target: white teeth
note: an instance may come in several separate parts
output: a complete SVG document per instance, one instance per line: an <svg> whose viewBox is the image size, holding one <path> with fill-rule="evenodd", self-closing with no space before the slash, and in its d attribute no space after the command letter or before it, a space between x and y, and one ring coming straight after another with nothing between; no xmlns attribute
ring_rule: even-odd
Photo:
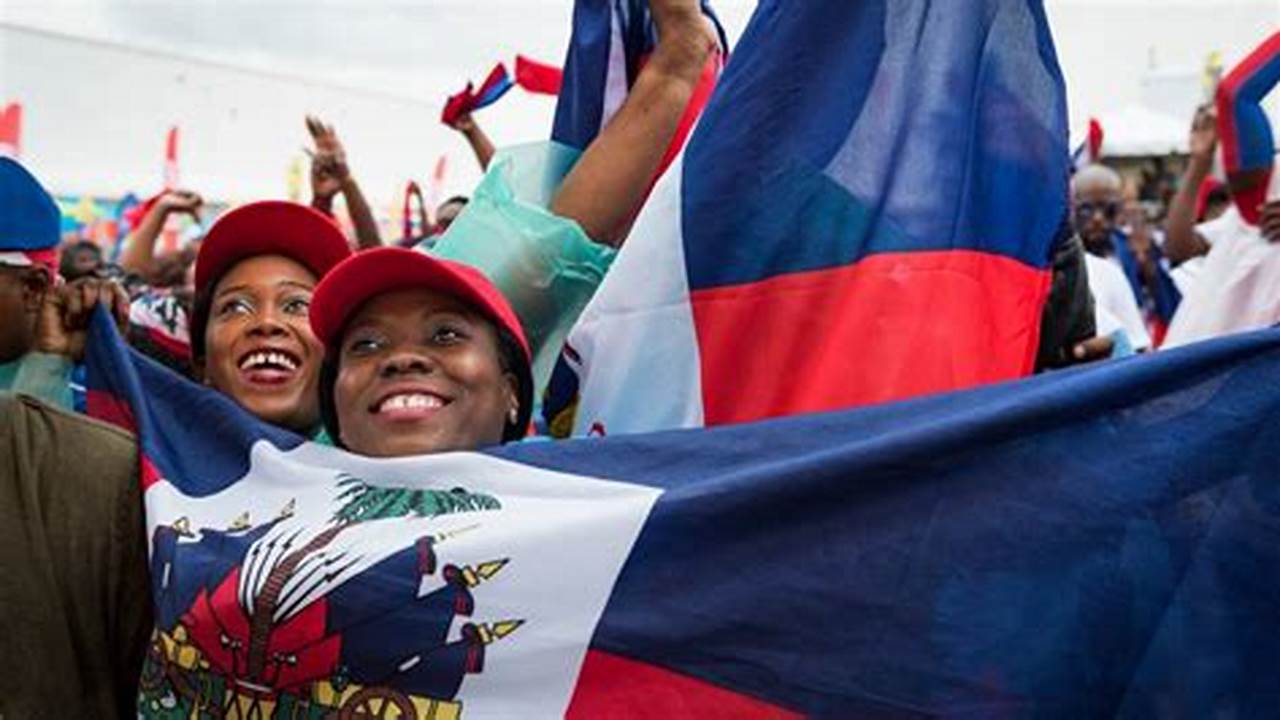
<svg viewBox="0 0 1280 720"><path fill-rule="evenodd" d="M443 402L439 397L429 394L413 393L411 394L397 394L386 399L379 405L379 411L415 409L438 408L443 407Z"/></svg>
<svg viewBox="0 0 1280 720"><path fill-rule="evenodd" d="M244 369L252 367L267 366L283 367L288 370L292 371L297 369L297 363L286 354L275 352L267 352L255 352L245 357L240 364L240 368Z"/></svg>

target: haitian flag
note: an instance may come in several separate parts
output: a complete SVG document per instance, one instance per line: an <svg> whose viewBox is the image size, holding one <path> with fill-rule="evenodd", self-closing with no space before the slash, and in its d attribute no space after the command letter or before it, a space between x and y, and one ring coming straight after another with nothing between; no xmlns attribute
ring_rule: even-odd
<svg viewBox="0 0 1280 720"><path fill-rule="evenodd" d="M684 152L650 195L616 261L573 331L547 405L554 427L575 411L573 434L609 434L719 424L869 404L1023 376L1031 372L1050 278L1050 251L1065 224L1069 163L1063 83L1042 4L1036 0L984 0L974 3L931 3L924 0L761 1Z"/></svg>
<svg viewBox="0 0 1280 720"><path fill-rule="evenodd" d="M138 429L157 630L141 682L140 715L187 717L200 706L243 717L354 716L389 708L405 718L586 717L1234 717L1258 712L1280 701L1273 666L1280 649L1280 475L1274 455L1280 444L1280 331L1272 330L1010 383L870 408L712 429L502 446L480 452L374 460L319 446L258 422L221 395L177 377L121 345L105 313L98 313L89 347L90 410Z"/></svg>

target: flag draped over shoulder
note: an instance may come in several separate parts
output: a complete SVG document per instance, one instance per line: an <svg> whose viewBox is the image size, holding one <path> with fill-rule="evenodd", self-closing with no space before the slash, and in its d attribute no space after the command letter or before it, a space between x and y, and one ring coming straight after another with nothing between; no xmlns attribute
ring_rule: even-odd
<svg viewBox="0 0 1280 720"><path fill-rule="evenodd" d="M579 397L574 433L615 433L707 425L847 407L953 389L1029 374L1033 365L1042 306L1049 288L1049 252L1064 223L1069 165L1063 84L1042 6L1035 0L985 0L975 3L930 3L923 0L789 3L766 0L758 6L685 150L649 198L612 269L570 336L566 362L576 386L550 404L552 415Z"/></svg>
<svg viewBox="0 0 1280 720"><path fill-rule="evenodd" d="M1277 702L1274 665L1280 646L1275 584L1280 571L1280 476L1273 458L1280 441L1280 331L1266 331L1033 379L870 408L710 429L507 446L486 451L376 461L317 446L257 422L215 392L180 379L123 346L101 311L89 347L90 409L139 430L157 628L138 705L143 716L189 715L198 707L234 708L243 716L315 712L354 714L393 706L401 717L906 717L1214 717L1247 714Z"/></svg>

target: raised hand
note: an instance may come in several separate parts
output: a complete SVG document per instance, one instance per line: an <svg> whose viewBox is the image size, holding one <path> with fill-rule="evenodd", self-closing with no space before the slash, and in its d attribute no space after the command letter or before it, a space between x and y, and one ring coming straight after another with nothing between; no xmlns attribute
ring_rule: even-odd
<svg viewBox="0 0 1280 720"><path fill-rule="evenodd" d="M190 215L194 220L199 221L199 210L203 204L202 196L192 191L178 189L165 191L157 201L157 205L166 213L180 213Z"/></svg>
<svg viewBox="0 0 1280 720"><path fill-rule="evenodd" d="M718 39L711 25L703 14L699 0L650 0L650 8L658 37L658 43L651 61L655 68L673 76L687 79L696 82L708 58L718 47Z"/></svg>
<svg viewBox="0 0 1280 720"><path fill-rule="evenodd" d="M460 114L451 125L452 128L463 133L468 133L472 132L478 127L470 112Z"/></svg>
<svg viewBox="0 0 1280 720"><path fill-rule="evenodd" d="M1206 105L1198 109L1194 118L1189 137L1189 153L1193 159L1211 163L1218 140L1216 109L1211 105Z"/></svg>
<svg viewBox="0 0 1280 720"><path fill-rule="evenodd" d="M128 322L129 300L122 287L114 281L96 278L82 278L46 291L37 328L36 349L40 352L62 355L79 362L83 360L89 323L94 309L98 304L105 304L121 328Z"/></svg>
<svg viewBox="0 0 1280 720"><path fill-rule="evenodd" d="M311 158L311 182L314 197L322 201L329 200L340 191L350 176L350 172L345 155L345 150L332 125L327 125L314 116L307 115L306 126L314 142L315 150L306 150Z"/></svg>

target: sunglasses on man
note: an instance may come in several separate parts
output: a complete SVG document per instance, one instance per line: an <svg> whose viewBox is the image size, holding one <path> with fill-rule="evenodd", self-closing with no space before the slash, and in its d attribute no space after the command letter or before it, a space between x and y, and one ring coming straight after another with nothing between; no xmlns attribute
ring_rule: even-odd
<svg viewBox="0 0 1280 720"><path fill-rule="evenodd" d="M1098 203L1082 202L1075 205L1075 213L1078 220L1085 221L1091 219L1095 213L1101 213L1107 221L1113 221L1118 217L1120 210L1120 204L1115 202Z"/></svg>

